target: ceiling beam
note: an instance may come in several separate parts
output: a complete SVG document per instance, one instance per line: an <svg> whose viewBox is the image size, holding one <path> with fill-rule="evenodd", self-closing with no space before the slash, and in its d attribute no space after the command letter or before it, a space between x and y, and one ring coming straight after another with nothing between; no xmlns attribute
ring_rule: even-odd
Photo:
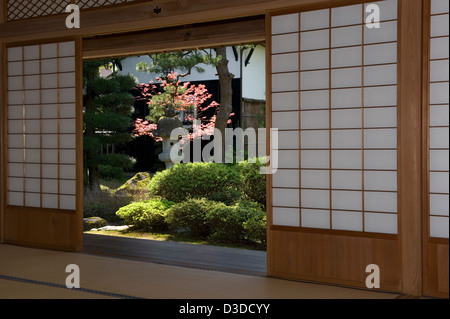
<svg viewBox="0 0 450 319"><path fill-rule="evenodd" d="M109 56L139 55L143 54L166 51L174 51L191 49L206 48L224 45L230 45L256 43L260 43L265 41L265 20L264 16L260 16L249 19L239 20L231 20L213 23L193 25L186 27L168 28L160 30L152 30L106 36L95 37L91 38L85 38L83 42L83 58L88 59Z"/></svg>
<svg viewBox="0 0 450 319"><path fill-rule="evenodd" d="M286 8L292 6L323 3L324 0L195 0L160 0L133 3L83 11L81 13L81 27L77 29L67 29L65 23L68 14L63 13L56 15L10 22L0 24L0 42L11 42L44 39L57 37L76 36L89 37L98 35L164 28L183 25L254 16L266 14L267 10ZM354 0L345 0L349 2Z"/></svg>

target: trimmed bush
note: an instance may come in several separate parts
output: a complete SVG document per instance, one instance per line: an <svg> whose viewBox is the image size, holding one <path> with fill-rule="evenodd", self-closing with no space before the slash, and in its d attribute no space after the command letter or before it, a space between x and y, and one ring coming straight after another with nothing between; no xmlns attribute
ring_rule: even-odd
<svg viewBox="0 0 450 319"><path fill-rule="evenodd" d="M153 194L160 196L168 200L180 203L191 198L195 199L208 198L213 194L233 190L239 192L241 181L241 176L238 168L234 165L228 165L212 163L188 163L176 165L170 169L159 172L155 174L150 182L149 189Z"/></svg>
<svg viewBox="0 0 450 319"><path fill-rule="evenodd" d="M206 238L210 233L210 227L206 217L207 213L212 210L218 205L226 205L205 199L189 199L186 201L175 205L168 210L166 220L170 228L174 230L180 229L184 229L194 238Z"/></svg>
<svg viewBox="0 0 450 319"><path fill-rule="evenodd" d="M133 203L121 208L116 213L116 215L123 219L126 224L135 226L137 229L155 232L167 230L168 226L166 222L166 213L168 209L174 205L174 203L163 199L154 199L145 201Z"/></svg>
<svg viewBox="0 0 450 319"><path fill-rule="evenodd" d="M227 206L223 204L217 206L212 210L207 213L206 218L211 228L211 234L208 239L221 242L238 243L248 241L257 241L261 242L262 238L262 232L265 232L266 228L265 222L265 212L259 203L248 201L241 201L232 206Z"/></svg>
<svg viewBox="0 0 450 319"><path fill-rule="evenodd" d="M241 190L244 195L244 198L248 200L257 202L265 206L266 204L266 175L260 173L260 168L266 166L258 159L256 159L256 163L250 163L246 161L239 163L238 165L242 179Z"/></svg>

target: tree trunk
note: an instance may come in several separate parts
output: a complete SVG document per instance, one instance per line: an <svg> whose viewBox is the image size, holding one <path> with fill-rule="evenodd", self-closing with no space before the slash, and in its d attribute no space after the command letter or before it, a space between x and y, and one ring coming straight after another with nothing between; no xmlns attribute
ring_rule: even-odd
<svg viewBox="0 0 450 319"><path fill-rule="evenodd" d="M221 59L216 66L216 69L218 74L220 86L220 107L216 116L215 128L221 132L222 136L222 157L223 163L225 156L225 130L227 126L230 115L232 112L232 99L233 95L232 86L232 81L234 77L234 74L230 73L228 66L229 62L227 58L226 47L220 47L216 49L217 56L221 56Z"/></svg>

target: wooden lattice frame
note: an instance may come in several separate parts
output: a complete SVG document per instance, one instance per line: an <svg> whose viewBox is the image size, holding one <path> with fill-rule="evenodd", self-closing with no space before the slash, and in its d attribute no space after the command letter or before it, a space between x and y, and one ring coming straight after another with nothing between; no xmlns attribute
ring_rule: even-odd
<svg viewBox="0 0 450 319"><path fill-rule="evenodd" d="M96 7L116 5L137 1L135 0L6 0L6 4L7 8L6 13L7 17L6 21L14 21L26 19L46 16L64 13L67 6L72 3L78 5L81 9L98 8Z"/></svg>

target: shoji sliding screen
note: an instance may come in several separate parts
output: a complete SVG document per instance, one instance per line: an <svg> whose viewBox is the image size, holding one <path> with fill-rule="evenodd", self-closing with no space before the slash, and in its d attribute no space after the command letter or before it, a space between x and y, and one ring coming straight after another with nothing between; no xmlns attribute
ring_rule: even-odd
<svg viewBox="0 0 450 319"><path fill-rule="evenodd" d="M397 147L398 121L397 74L398 64L398 0L372 2L378 6L382 15L379 29L366 26L367 4L348 5L330 8L311 9L288 13L275 14L270 17L270 57L271 62L270 81L272 127L279 129L279 169L272 177L271 215L272 243L277 246L277 236L289 234L315 245L313 237L323 235L331 242L351 238L360 250L366 241L368 256L372 247L369 238L397 241L399 217L397 183L398 175L397 168L398 156ZM301 278L328 277L340 282L339 271L333 270L322 272L307 268L306 261L300 259L301 252L292 252L299 257L296 271ZM314 251L309 255L305 254L303 258L324 258L319 263L338 263L341 257L324 254L320 257ZM276 261L272 268L282 267L273 273L290 272ZM316 250L331 248L320 246L324 241L317 237ZM342 259L351 256L351 252L342 251ZM389 250L394 254L396 243ZM302 250L304 246L299 244L298 250ZM382 244L390 245L385 240Z"/></svg>
<svg viewBox="0 0 450 319"><path fill-rule="evenodd" d="M424 215L425 253L424 261L426 278L425 283L425 294L448 297L449 289L448 279L449 207L449 0L427 0L425 7L424 54L425 58L424 65L425 74L424 83L425 88L424 105L424 116L425 128L424 132L426 149L424 149L425 177L425 205L426 215Z"/></svg>
<svg viewBox="0 0 450 319"><path fill-rule="evenodd" d="M12 46L6 47L7 69L7 137L6 146L7 150L6 185L6 240L12 242L26 243L37 245L75 249L77 245L75 237L80 236L74 233L82 207L79 200L81 180L79 172L80 156L82 149L80 142L80 101L78 97L80 90L80 81L79 54L76 47L80 45L75 41L60 41L50 43Z"/></svg>

